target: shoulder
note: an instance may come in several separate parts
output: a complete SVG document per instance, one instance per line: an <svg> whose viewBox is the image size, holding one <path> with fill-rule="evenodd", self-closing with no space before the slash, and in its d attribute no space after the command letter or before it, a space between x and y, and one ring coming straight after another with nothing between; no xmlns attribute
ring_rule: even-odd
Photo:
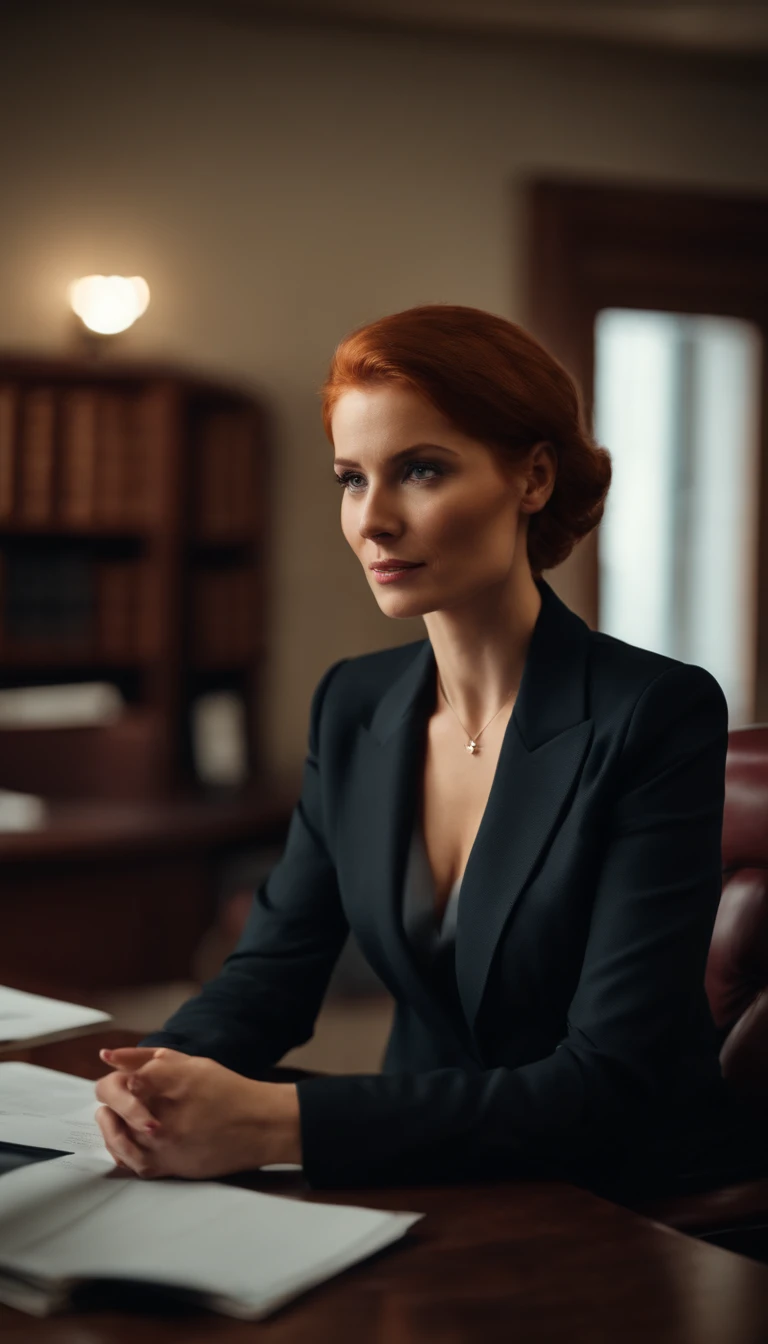
<svg viewBox="0 0 768 1344"><path fill-rule="evenodd" d="M591 713L597 719L620 717L630 738L636 733L644 736L653 729L662 733L683 720L710 723L715 732L727 733L727 705L723 691L715 677L705 668L633 645L602 632L589 631L589 688Z"/></svg>
<svg viewBox="0 0 768 1344"><path fill-rule="evenodd" d="M423 639L399 646L341 659L330 666L320 679L313 696L313 717L323 711L323 715L333 719L350 718L356 722L363 721L374 709L389 688L423 650L427 640Z"/></svg>

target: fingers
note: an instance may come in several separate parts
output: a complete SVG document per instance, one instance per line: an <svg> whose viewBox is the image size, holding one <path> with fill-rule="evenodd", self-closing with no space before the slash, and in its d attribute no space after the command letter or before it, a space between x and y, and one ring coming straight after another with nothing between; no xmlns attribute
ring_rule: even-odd
<svg viewBox="0 0 768 1344"><path fill-rule="evenodd" d="M122 1047L111 1050L107 1049L101 1049L98 1054L102 1060L116 1069L132 1071L138 1069L158 1055L179 1053L148 1047Z"/></svg>
<svg viewBox="0 0 768 1344"><path fill-rule="evenodd" d="M151 1060L138 1071L128 1077L126 1085L133 1094L151 1105L153 1098L165 1098L173 1100L183 1097L189 1089L190 1075L194 1070L197 1061L191 1061L189 1057L171 1052L168 1057Z"/></svg>
<svg viewBox="0 0 768 1344"><path fill-rule="evenodd" d="M133 1170L138 1176L149 1176L155 1174L152 1156L134 1140L125 1124L118 1115L107 1106L101 1106L96 1112L96 1119L103 1136L106 1148L117 1164Z"/></svg>
<svg viewBox="0 0 768 1344"><path fill-rule="evenodd" d="M122 1117L132 1129L149 1133L156 1132L159 1123L157 1118L136 1090L135 1076L124 1074L108 1074L96 1082L95 1089L96 1098Z"/></svg>
<svg viewBox="0 0 768 1344"><path fill-rule="evenodd" d="M184 1053L163 1047L155 1049L127 1047L110 1051L105 1049L99 1052L104 1061L117 1070L116 1076L130 1079L125 1085L133 1095L147 1101L151 1105L152 1099L162 1097L177 1098L185 1093L189 1067L194 1067L192 1058ZM109 1104L113 1104L109 1096L103 1096L103 1100Z"/></svg>

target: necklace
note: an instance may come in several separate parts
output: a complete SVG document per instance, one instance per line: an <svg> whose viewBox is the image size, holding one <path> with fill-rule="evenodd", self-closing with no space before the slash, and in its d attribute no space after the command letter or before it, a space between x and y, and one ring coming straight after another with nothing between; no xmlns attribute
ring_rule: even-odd
<svg viewBox="0 0 768 1344"><path fill-rule="evenodd" d="M438 675L439 685L447 704L454 714L463 730L467 735L469 740L465 745L465 750L470 754L474 754L479 751L478 740L482 734L498 715L510 699L516 688L513 689L499 707L492 717L477 734L473 737L462 723L446 694L441 680Z"/></svg>

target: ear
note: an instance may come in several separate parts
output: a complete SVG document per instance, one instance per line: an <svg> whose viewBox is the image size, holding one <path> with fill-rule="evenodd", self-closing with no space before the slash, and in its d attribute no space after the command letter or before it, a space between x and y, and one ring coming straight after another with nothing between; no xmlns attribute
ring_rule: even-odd
<svg viewBox="0 0 768 1344"><path fill-rule="evenodd" d="M547 503L554 489L557 467L557 461L554 449L549 441L543 440L533 445L527 458L524 479L524 492L520 501L520 512L531 514L541 511Z"/></svg>

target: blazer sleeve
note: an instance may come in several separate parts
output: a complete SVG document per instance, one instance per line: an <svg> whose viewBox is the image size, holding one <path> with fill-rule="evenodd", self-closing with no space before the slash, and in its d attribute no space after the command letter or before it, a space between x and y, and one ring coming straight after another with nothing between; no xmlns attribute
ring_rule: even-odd
<svg viewBox="0 0 768 1344"><path fill-rule="evenodd" d="M318 759L319 728L323 702L333 677L346 658L329 667L314 692L310 713L309 741L300 798L292 814L283 855L256 891L247 923L237 945L217 976L166 1021L162 1030L145 1037L142 1045L165 1045L189 1054L209 1057L238 1072L253 1076L311 1037L325 990L349 930L341 905L334 864L324 842Z"/></svg>
<svg viewBox="0 0 768 1344"><path fill-rule="evenodd" d="M662 1122L675 1088L692 1022L700 1028L706 958L721 890L721 843L727 727L727 705L716 679L699 667L674 663L645 688L632 711L620 757L581 974L569 1009L567 1034L550 1056L517 1068L495 1067L474 1073L451 1067L419 1073L308 1078L297 1082L305 1174L313 1185L399 1182L555 1172L566 1176L609 1163L611 1153L624 1153Z"/></svg>

